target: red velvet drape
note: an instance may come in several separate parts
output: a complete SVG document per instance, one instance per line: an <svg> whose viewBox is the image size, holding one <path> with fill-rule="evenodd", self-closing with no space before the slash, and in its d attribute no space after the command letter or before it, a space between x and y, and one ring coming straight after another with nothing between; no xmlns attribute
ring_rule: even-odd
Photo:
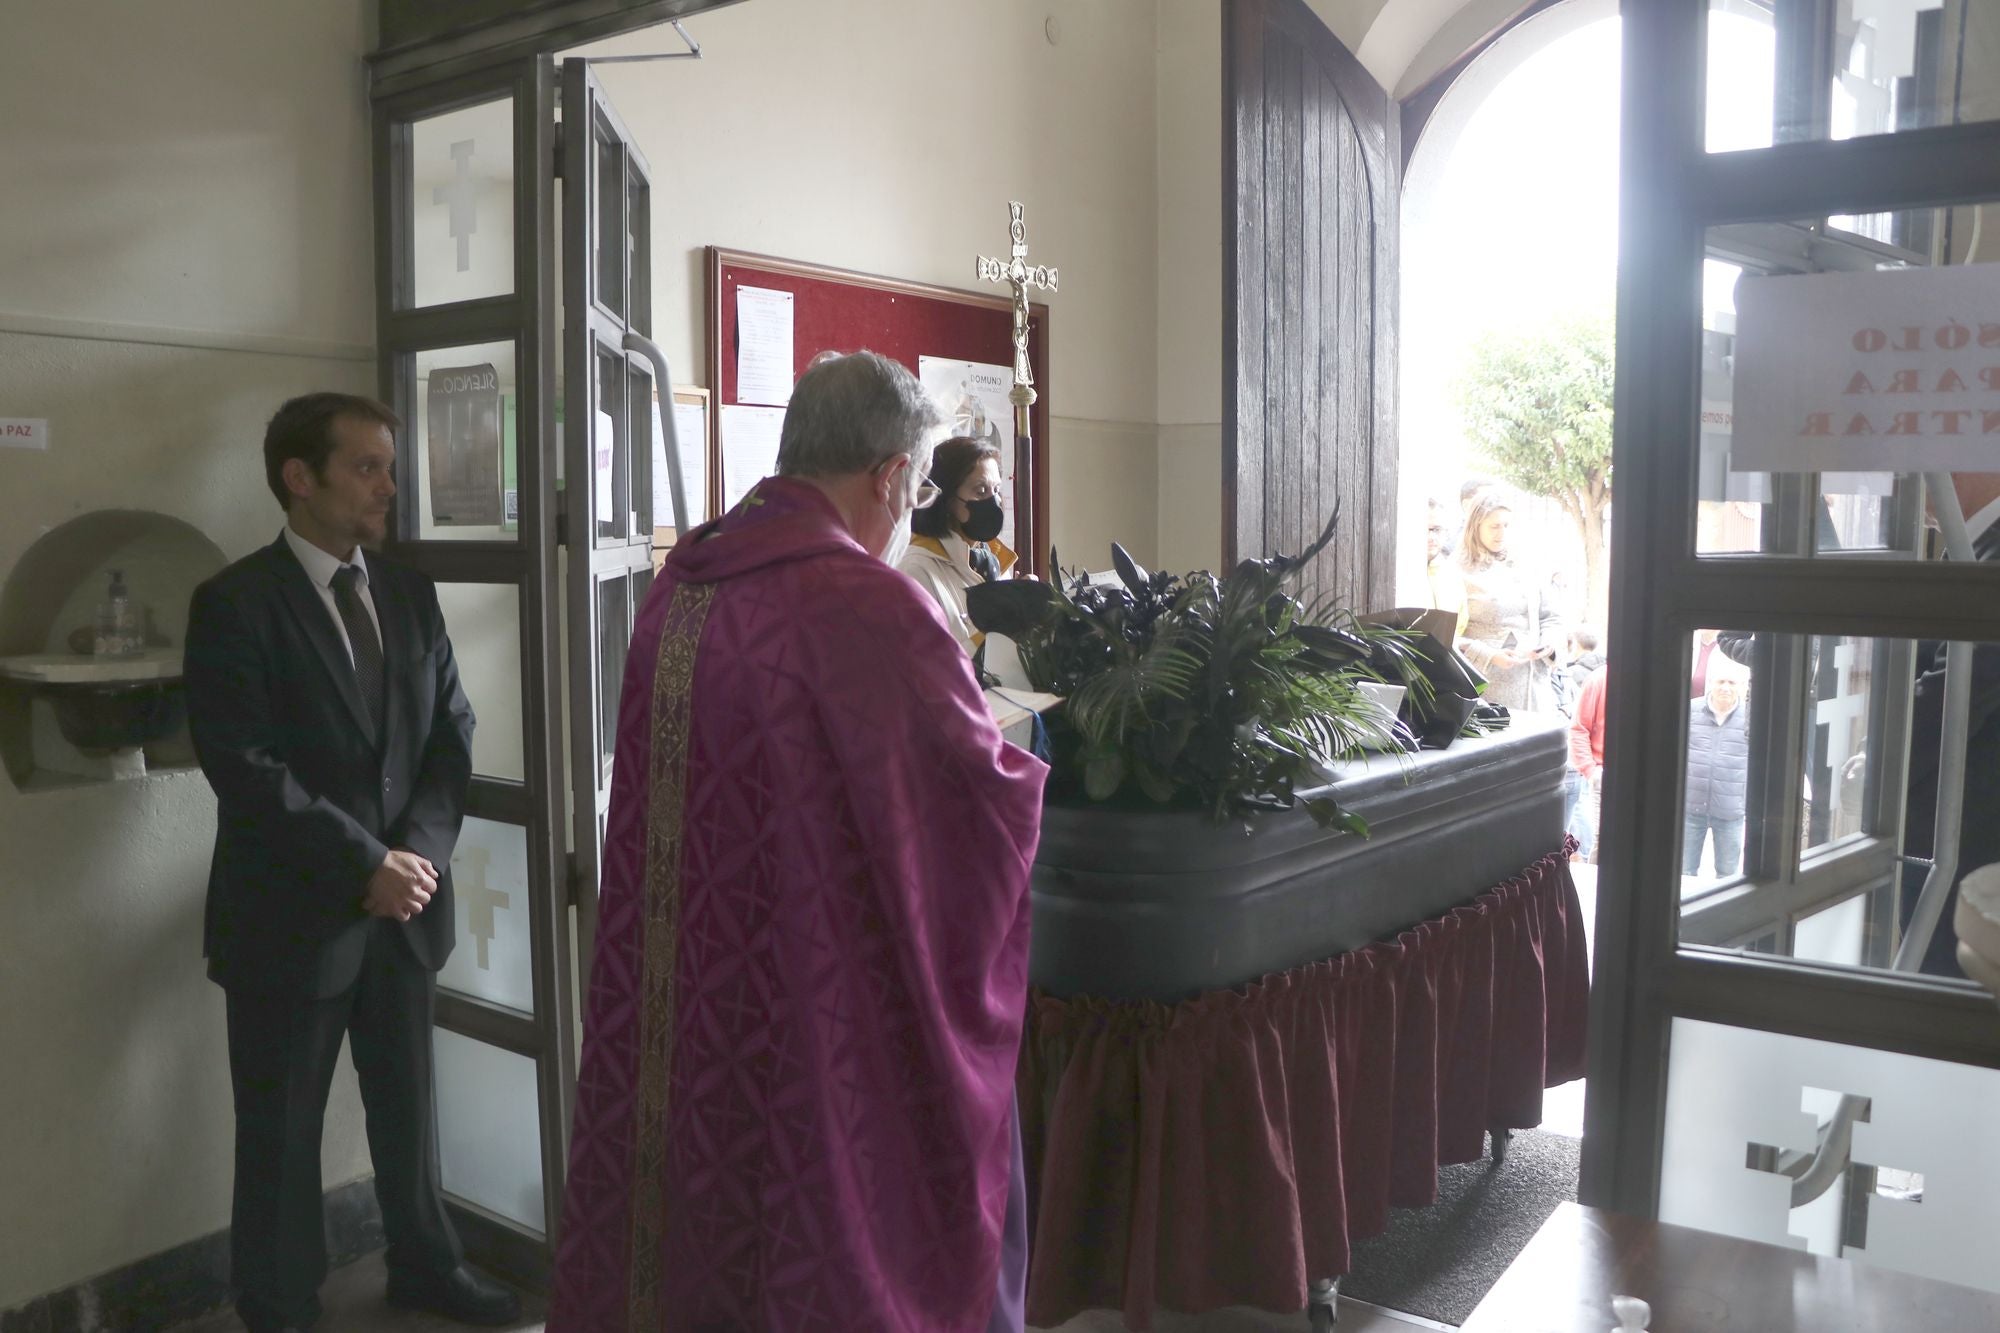
<svg viewBox="0 0 2000 1333"><path fill-rule="evenodd" d="M1156 1307L1195 1312L1232 1304L1295 1312L1304 1306L1309 1281L1345 1273L1351 1243L1382 1230L1389 1207L1433 1203L1438 1166L1480 1158L1487 1128L1537 1125L1544 1088L1583 1076L1588 983L1585 936L1566 854L1553 854L1459 909L1354 952L1175 1005L1034 996L1018 1081L1033 1231L1027 1319L1048 1327L1095 1306L1121 1309L1130 1328L1146 1330Z"/></svg>

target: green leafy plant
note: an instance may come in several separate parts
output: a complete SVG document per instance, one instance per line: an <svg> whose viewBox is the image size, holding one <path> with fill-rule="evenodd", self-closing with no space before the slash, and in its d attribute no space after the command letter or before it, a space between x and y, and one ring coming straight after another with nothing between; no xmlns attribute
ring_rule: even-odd
<svg viewBox="0 0 2000 1333"><path fill-rule="evenodd" d="M1333 537L1338 511L1313 546L1299 556L1245 560L1221 578L1205 570L1178 576L1143 569L1118 545L1111 548L1119 583L1104 587L1073 571L1048 584L1014 579L974 589L968 605L976 624L1014 639L1034 688L1065 697L1067 706L1050 718L1051 799L1206 808L1219 821L1252 809L1305 807L1321 825L1365 834L1365 823L1325 791L1324 766L1380 736L1381 717L1356 688L1361 681L1391 681L1423 695L1429 689L1407 633L1362 624L1347 610L1301 601L1289 590L1298 572Z"/></svg>

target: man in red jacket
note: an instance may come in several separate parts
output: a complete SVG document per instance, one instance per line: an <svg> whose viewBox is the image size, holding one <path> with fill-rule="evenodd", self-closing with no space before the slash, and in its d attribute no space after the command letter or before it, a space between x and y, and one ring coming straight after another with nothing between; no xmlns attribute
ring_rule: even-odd
<svg viewBox="0 0 2000 1333"><path fill-rule="evenodd" d="M1597 820L1597 799L1602 780L1604 729L1604 700L1608 667L1599 667L1585 682L1579 694L1569 733L1569 767L1576 776L1580 790L1566 831L1579 839L1578 858L1594 861Z"/></svg>

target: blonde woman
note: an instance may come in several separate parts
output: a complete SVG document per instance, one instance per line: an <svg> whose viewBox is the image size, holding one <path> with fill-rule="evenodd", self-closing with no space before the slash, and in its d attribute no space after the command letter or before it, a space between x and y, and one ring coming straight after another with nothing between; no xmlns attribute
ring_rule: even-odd
<svg viewBox="0 0 2000 1333"><path fill-rule="evenodd" d="M1463 582L1464 610L1457 647L1489 678L1484 700L1521 711L1544 712L1556 710L1551 681L1552 664L1565 637L1558 612L1543 586L1515 562L1510 543L1513 512L1504 495L1489 491L1479 496L1468 511L1456 563Z"/></svg>

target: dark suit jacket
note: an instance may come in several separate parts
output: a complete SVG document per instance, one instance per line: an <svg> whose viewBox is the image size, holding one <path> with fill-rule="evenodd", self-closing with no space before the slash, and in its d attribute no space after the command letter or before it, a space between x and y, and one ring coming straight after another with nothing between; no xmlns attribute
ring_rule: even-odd
<svg viewBox="0 0 2000 1333"><path fill-rule="evenodd" d="M439 870L439 890L422 913L400 927L418 961L434 970L443 965L455 940L449 860L461 826L471 769L472 710L463 692L434 587L427 578L368 554L369 585L382 631L387 721L379 748L371 740L353 668L332 616L282 535L276 543L235 563L195 590L187 631L185 676L191 734L203 769L218 797L218 827L206 904L205 949L211 976L228 989L326 997L346 989L358 973L371 919L360 907L368 879L390 849L404 846L427 857Z"/></svg>

